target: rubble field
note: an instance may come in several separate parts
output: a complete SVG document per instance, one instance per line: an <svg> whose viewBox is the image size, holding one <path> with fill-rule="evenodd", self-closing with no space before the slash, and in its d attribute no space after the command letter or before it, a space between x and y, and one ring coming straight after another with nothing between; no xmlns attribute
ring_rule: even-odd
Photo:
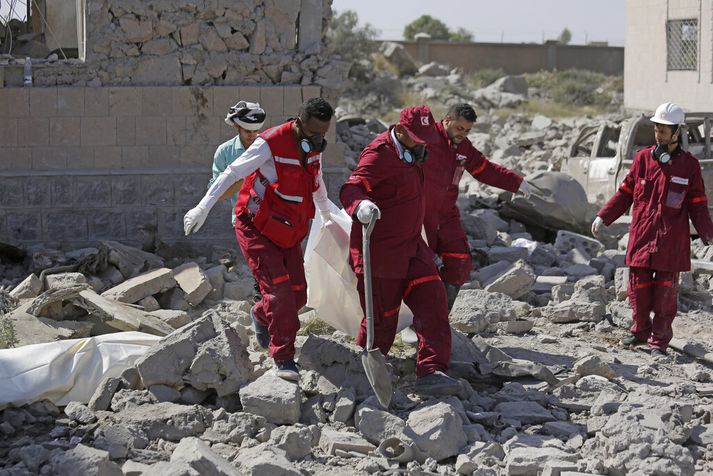
<svg viewBox="0 0 713 476"><path fill-rule="evenodd" d="M450 316L453 338L450 374L460 379L462 389L454 395L427 398L414 392L415 349L398 339L388 358L396 391L390 408L382 408L371 391L353 339L329 327L329 318L305 307L300 315L302 327L297 343L301 377L299 385L274 376L271 359L256 344L248 312L254 284L242 259L217 248L195 258L158 255L110 241L72 252L40 247L30 248L21 262L4 261L0 311L0 348L125 331L144 331L162 339L119 376L103 379L89 401L58 406L46 400L0 409L0 476L43 475L372 475L676 475L713 474L713 333L712 328L713 248L693 240L694 270L681 274L679 315L674 323L674 340L667 358L653 359L646 347L624 348L618 340L628 334L632 314L626 299L627 269L624 262L627 228L610 227L600 242L585 235L579 223L558 231L534 227L507 217L504 205L519 200L466 178L461 182L460 208L477 267L460 293ZM580 126L603 117L563 119L518 114L503 118L491 116L485 106L470 139L493 160L528 175L557 170ZM385 127L381 121L349 115L342 108L337 134L348 147L347 161L354 165L360 149Z"/></svg>

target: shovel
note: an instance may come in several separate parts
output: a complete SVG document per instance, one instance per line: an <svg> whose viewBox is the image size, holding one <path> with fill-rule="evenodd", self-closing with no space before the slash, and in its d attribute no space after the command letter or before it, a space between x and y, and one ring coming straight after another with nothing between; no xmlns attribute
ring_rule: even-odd
<svg viewBox="0 0 713 476"><path fill-rule="evenodd" d="M381 351L373 348L374 338L374 322L370 248L370 237L376 222L376 212L371 215L369 224L363 227L363 258L365 297L365 310L367 325L367 342L365 350L361 357L363 366L369 382L376 395L379 402L386 410L389 406L393 393L390 371L387 367L385 358Z"/></svg>

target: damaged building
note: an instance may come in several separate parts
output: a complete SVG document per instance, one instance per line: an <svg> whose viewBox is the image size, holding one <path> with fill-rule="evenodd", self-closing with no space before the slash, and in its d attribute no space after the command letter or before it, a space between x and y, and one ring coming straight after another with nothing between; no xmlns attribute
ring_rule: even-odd
<svg viewBox="0 0 713 476"><path fill-rule="evenodd" d="M90 1L64 2L47 0L35 3L15 42L17 56L4 41L0 71L0 238L16 244L57 243L70 248L109 238L135 244L158 239L168 243L183 240L182 217L186 210L202 196L210 177L210 164L216 147L234 132L222 122L226 110L240 98L260 102L267 112L266 126L278 125L295 113L304 99L325 94L346 74L344 65L323 55L322 39L331 14L330 3L319 0L283 1L269 0L233 1ZM199 240L232 243L228 204L221 204L219 213L212 213ZM345 174L340 145L335 143L333 126L327 139L332 143L325 156L325 178L331 191L342 182ZM31 54L32 87L23 87L26 56Z"/></svg>

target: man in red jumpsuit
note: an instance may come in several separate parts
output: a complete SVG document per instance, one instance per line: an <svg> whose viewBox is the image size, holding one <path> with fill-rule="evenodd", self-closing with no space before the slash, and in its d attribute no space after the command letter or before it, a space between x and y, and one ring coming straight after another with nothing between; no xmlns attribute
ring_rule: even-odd
<svg viewBox="0 0 713 476"><path fill-rule="evenodd" d="M472 260L467 238L461 222L459 209L456 204L461 176L465 170L479 181L514 193L520 191L527 197L530 192L527 182L519 175L503 167L488 161L482 153L475 148L467 137L477 117L473 108L467 104L457 104L450 108L443 121L437 123L438 139L433 145L429 144L429 159L424 166L426 178L424 190L426 199L425 231L429 246L441 259L440 275L445 285L449 312L452 307L461 286L470 279Z"/></svg>
<svg viewBox="0 0 713 476"><path fill-rule="evenodd" d="M364 275L362 255L362 224L368 224L373 212L379 218L373 230L371 248L374 324L374 344L385 356L392 346L397 326L400 305L403 300L414 313L414 328L419 340L416 373L416 389L423 393L442 393L457 392L460 386L458 381L446 375L451 351L451 330L448 322L445 289L438 274L433 253L424 242L421 235L425 210L424 179L423 163L428 154L427 148L438 139L433 117L427 106L415 106L402 110L399 123L378 136L362 152L358 165L341 189L340 198L345 210L354 218L350 241L350 263L357 276L361 303L364 310ZM363 319L356 343L363 347L366 343L366 323Z"/></svg>
<svg viewBox="0 0 713 476"><path fill-rule="evenodd" d="M305 102L300 108L297 118L263 132L247 150L220 174L198 205L184 216L184 227L186 235L197 231L203 224L210 210L221 196L235 183L244 178L237 201L235 229L238 243L259 286L262 297L250 311L258 343L264 348L269 348L269 354L275 361L277 376L288 380L299 381L299 372L294 359L296 334L299 328L298 310L305 305L307 297L301 243L308 231L310 219L314 216L315 203L326 223L329 219L327 190L322 177L321 154L326 146L326 135L334 110L323 98L313 98Z"/></svg>
<svg viewBox="0 0 713 476"><path fill-rule="evenodd" d="M653 357L661 357L665 355L668 344L673 336L672 323L677 311L679 272L690 270L689 217L702 239L709 244L713 237L713 225L707 207L707 201L700 165L695 157L681 148L680 140L685 114L679 105L664 102L656 111L651 120L654 124L656 145L640 151L636 156L629 172L615 194L598 213L592 225L592 234L597 237L602 224L609 225L632 206L632 219L625 263L630 267L628 294L633 313L633 323L630 336L622 340L622 344L629 345L648 342ZM649 315L653 311L653 322Z"/></svg>

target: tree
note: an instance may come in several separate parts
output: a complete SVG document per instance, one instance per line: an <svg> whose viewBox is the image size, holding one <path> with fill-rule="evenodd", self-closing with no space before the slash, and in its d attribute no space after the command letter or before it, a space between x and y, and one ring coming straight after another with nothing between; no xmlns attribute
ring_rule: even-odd
<svg viewBox="0 0 713 476"><path fill-rule="evenodd" d="M449 41L454 42L473 42L473 34L469 31L464 28L460 27L455 31L450 32L449 37Z"/></svg>
<svg viewBox="0 0 713 476"><path fill-rule="evenodd" d="M375 52L377 48L374 40L379 31L369 24L362 26L358 25L358 15L353 10L346 10L340 13L335 12L331 20L329 29L327 33L327 46L331 53L341 56L346 61L360 61L364 60L369 61L371 54Z"/></svg>
<svg viewBox="0 0 713 476"><path fill-rule="evenodd" d="M429 34L433 40L439 40L448 41L450 38L450 32L447 26L443 22L428 15L423 15L405 26L403 35L406 40L414 40L416 34L423 32Z"/></svg>
<svg viewBox="0 0 713 476"><path fill-rule="evenodd" d="M572 37L572 33L571 32L568 28L564 28L562 32L560 34L558 38L558 41L563 44L565 44L565 45L570 43Z"/></svg>

